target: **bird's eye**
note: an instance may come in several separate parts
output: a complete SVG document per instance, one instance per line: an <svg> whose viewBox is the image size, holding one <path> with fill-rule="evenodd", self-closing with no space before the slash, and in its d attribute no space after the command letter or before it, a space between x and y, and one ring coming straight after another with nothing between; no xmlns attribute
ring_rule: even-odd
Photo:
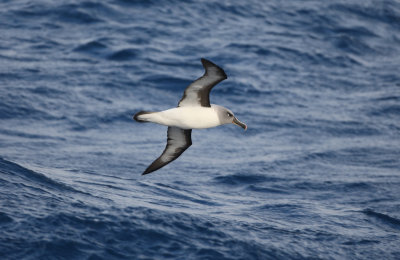
<svg viewBox="0 0 400 260"><path fill-rule="evenodd" d="M231 118L232 114L228 112L227 114L229 118L230 116Z"/></svg>

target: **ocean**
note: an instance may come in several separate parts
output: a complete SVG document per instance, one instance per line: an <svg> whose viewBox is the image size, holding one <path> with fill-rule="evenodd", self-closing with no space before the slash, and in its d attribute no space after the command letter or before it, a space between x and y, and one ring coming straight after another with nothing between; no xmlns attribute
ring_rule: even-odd
<svg viewBox="0 0 400 260"><path fill-rule="evenodd" d="M0 4L0 259L400 259L400 2L395 0L269 1L256 0L242 1L206 1L84 0L57 1L2 0ZM175 161L155 172L141 177L146 167L162 153L166 143L166 126L136 123L131 117L140 110L158 111L176 107L187 85L204 73L200 58L209 59L224 69L229 78L212 89L210 102L230 108L239 119L248 125L247 132L233 124L191 132L193 145Z"/></svg>

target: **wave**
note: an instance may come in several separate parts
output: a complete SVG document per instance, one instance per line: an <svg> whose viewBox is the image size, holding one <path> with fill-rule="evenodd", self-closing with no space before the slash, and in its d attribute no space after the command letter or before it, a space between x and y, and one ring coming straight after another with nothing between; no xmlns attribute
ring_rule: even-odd
<svg viewBox="0 0 400 260"><path fill-rule="evenodd" d="M63 183L54 180L41 173L33 171L27 168L21 166L17 164L6 160L0 157L0 173L3 175L0 175L2 181L7 183L20 184L27 184L29 185L33 183L37 184L42 187L53 189L58 191L81 192Z"/></svg>
<svg viewBox="0 0 400 260"><path fill-rule="evenodd" d="M256 184L266 182L273 182L282 181L282 179L281 178L273 177L261 174L230 174L232 175L218 176L213 178L213 179L216 183L228 185L235 185L233 186L239 185L239 186L243 185Z"/></svg>
<svg viewBox="0 0 400 260"><path fill-rule="evenodd" d="M43 16L51 16L54 21L60 21L70 23L78 23L76 24L85 23L94 23L103 21L89 9L94 8L104 8L101 3L93 4L89 4L92 2L84 2L80 4L69 4L53 5L49 3L44 4L31 3L23 5L18 9L13 11L13 14L18 17L29 18L36 18ZM83 5L86 8L82 8Z"/></svg>
<svg viewBox="0 0 400 260"><path fill-rule="evenodd" d="M25 235L16 231L13 241L5 241L0 237L2 250L0 252L7 253L9 257L15 257L22 252L23 256L29 253L37 258L56 255L62 258L83 258L98 257L106 259L115 258L136 258L141 255L151 258L184 258L245 259L263 258L289 254L272 246L266 246L244 236L240 238L232 237L226 230L232 229L232 225L240 225L242 224L222 221L210 221L200 216L195 216L182 213L174 213L140 207L129 207L122 211L118 209L112 214L98 212L97 216L86 216L63 212L51 214L45 217L39 217L29 218L13 228L8 228L9 232L15 229L26 229ZM40 233L30 229L31 224L40 229Z"/></svg>
<svg viewBox="0 0 400 260"><path fill-rule="evenodd" d="M32 105L25 102L21 100L17 103L15 99L7 98L9 100L3 100L0 104L0 119L7 119L24 118L40 120L45 119L57 119L57 118L44 109L32 107Z"/></svg>
<svg viewBox="0 0 400 260"><path fill-rule="evenodd" d="M136 59L138 55L139 51L133 48L127 48L115 51L114 51L106 45L108 44L102 43L107 41L107 39L98 39L84 43L74 48L72 51L82 53L87 55L112 61L122 62L123 61L131 61Z"/></svg>
<svg viewBox="0 0 400 260"><path fill-rule="evenodd" d="M370 112L369 114L373 116L381 116L383 115L391 117L395 117L399 118L400 116L400 105L383 105L379 107Z"/></svg>
<svg viewBox="0 0 400 260"><path fill-rule="evenodd" d="M107 45L102 43L101 40L95 40L80 45L74 48L73 51L83 53L90 55L101 57L106 57L108 54L109 56L110 51Z"/></svg>
<svg viewBox="0 0 400 260"><path fill-rule="evenodd" d="M331 4L330 8L339 12L347 14L354 15L359 18L363 19L374 20L377 22L386 23L395 28L400 29L400 17L399 15L400 5L398 2L385 0L377 4L368 4L364 5L354 4Z"/></svg>
<svg viewBox="0 0 400 260"><path fill-rule="evenodd" d="M127 61L132 60L137 57L138 50L136 50L132 48L127 48L129 49L125 49L117 51L116 51L110 55L108 57L109 60L118 61Z"/></svg>
<svg viewBox="0 0 400 260"><path fill-rule="evenodd" d="M392 227L400 230L400 219L398 218L392 217L389 215L375 211L371 209L366 209L361 212L365 214L368 216L373 217L381 221L382 221L382 223L390 225Z"/></svg>
<svg viewBox="0 0 400 260"><path fill-rule="evenodd" d="M156 88L165 89L169 91L174 91L178 92L178 91L183 93L183 90L194 80L190 80L180 77L172 77L167 75L163 75L159 74L159 75L146 76L140 81L145 82L152 83L156 84Z"/></svg>
<svg viewBox="0 0 400 260"><path fill-rule="evenodd" d="M397 158L399 152L394 152L390 149L386 148L371 146L373 147L359 147L345 148L337 150L330 150L319 152L310 153L301 159L307 161L311 160L315 160L327 163L344 165L343 164L363 166L370 166L388 168L397 168L399 165Z"/></svg>
<svg viewBox="0 0 400 260"><path fill-rule="evenodd" d="M13 221L13 219L8 215L6 213L0 212L0 227L3 224L5 224Z"/></svg>

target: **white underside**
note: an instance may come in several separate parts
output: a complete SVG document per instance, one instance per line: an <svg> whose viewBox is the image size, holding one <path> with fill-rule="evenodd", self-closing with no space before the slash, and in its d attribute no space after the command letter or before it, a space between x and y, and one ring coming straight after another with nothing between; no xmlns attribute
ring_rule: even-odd
<svg viewBox="0 0 400 260"><path fill-rule="evenodd" d="M141 115L140 118L147 121L157 123L163 125L177 127L184 129L198 129L215 127L221 125L217 112L215 111L213 107L206 107L195 106L191 107L180 107L169 109L164 111Z"/></svg>

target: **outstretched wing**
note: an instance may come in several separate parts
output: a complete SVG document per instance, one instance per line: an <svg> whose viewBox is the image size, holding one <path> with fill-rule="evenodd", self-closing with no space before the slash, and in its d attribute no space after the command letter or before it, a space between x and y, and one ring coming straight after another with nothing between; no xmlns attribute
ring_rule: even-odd
<svg viewBox="0 0 400 260"><path fill-rule="evenodd" d="M191 138L191 129L187 130L182 129L175 127L168 127L167 137L167 144L165 149L159 158L158 158L144 171L142 175L148 174L161 168L179 157L186 149L190 147L192 143Z"/></svg>
<svg viewBox="0 0 400 260"><path fill-rule="evenodd" d="M209 94L212 88L217 84L227 78L225 72L219 67L210 61L202 58L201 61L205 70L204 75L189 85L186 89L183 96L178 105L178 107L187 106L197 106L210 107Z"/></svg>

